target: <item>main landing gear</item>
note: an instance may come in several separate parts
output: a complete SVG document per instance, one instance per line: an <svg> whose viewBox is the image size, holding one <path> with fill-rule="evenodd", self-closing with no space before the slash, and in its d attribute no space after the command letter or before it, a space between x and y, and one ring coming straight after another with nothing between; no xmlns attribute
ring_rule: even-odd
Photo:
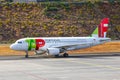
<svg viewBox="0 0 120 80"><path fill-rule="evenodd" d="M68 53L64 53L63 56L64 57L68 57L70 55ZM58 55L55 55L56 58L60 57L59 53Z"/></svg>
<svg viewBox="0 0 120 80"><path fill-rule="evenodd" d="M64 53L63 55L64 57L68 57L70 55L68 53Z"/></svg>

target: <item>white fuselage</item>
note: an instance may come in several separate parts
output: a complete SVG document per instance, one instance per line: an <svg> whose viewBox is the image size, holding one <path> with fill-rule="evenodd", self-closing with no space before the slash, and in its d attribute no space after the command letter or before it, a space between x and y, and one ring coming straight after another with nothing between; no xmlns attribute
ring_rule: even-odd
<svg viewBox="0 0 120 80"><path fill-rule="evenodd" d="M45 52L47 52L48 48L49 49L54 51L55 49L55 53L58 49L60 54L61 53L60 50L64 49L66 51L70 50L74 50L79 49L86 48L97 45L102 44L102 43L110 41L110 38L103 38L87 37L54 37L44 38L46 37L41 38L37 37L38 38L25 38L17 40L17 41L10 46L11 49L15 50L30 51L32 50L37 51L40 53L38 54Z"/></svg>

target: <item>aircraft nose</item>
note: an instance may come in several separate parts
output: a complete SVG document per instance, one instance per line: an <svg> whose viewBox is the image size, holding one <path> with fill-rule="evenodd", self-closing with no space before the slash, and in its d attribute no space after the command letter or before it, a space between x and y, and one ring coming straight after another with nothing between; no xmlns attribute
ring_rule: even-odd
<svg viewBox="0 0 120 80"><path fill-rule="evenodd" d="M18 44L14 43L10 45L10 49L15 50L27 50L28 47L24 45L20 44Z"/></svg>
<svg viewBox="0 0 120 80"><path fill-rule="evenodd" d="M16 45L12 44L10 45L10 49L11 49L15 50L15 46Z"/></svg>

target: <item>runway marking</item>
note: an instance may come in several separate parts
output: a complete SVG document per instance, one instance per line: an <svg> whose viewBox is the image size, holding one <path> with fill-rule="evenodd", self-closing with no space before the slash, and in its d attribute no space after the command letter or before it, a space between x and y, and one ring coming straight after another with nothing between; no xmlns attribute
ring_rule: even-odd
<svg viewBox="0 0 120 80"><path fill-rule="evenodd" d="M49 80L45 78L44 78L39 75L40 76L36 75L32 74L33 73L28 73L21 71L23 73L29 76L32 76L33 79L38 80Z"/></svg>
<svg viewBox="0 0 120 80"><path fill-rule="evenodd" d="M105 68L115 70L120 70L120 68L107 65L97 64L92 63L83 61L79 61L79 63L77 59L73 59L65 58L63 59L50 59L52 60L47 59L46 62L47 60L50 61L65 61L78 63L92 66Z"/></svg>
<svg viewBox="0 0 120 80"><path fill-rule="evenodd" d="M82 62L78 61L80 62L73 60L75 61L69 60L67 60L65 61L72 62L83 64L93 66L97 67L101 67L114 70L120 70L120 68L115 67L107 65L97 64L87 62L83 61Z"/></svg>
<svg viewBox="0 0 120 80"><path fill-rule="evenodd" d="M92 63L84 61L80 61L78 62L78 59L74 59L64 58L62 59L45 59L45 61L51 61L49 62L54 61L61 61L59 62L65 61L78 63L83 64L97 67L101 67L114 70L120 70L120 68L115 67L107 65L97 64ZM44 65L43 64L43 66L44 66Z"/></svg>

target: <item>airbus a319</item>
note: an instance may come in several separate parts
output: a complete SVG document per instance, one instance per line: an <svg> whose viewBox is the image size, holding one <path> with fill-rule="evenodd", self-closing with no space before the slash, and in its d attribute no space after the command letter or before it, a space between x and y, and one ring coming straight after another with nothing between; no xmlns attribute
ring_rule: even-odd
<svg viewBox="0 0 120 80"><path fill-rule="evenodd" d="M106 42L111 41L111 39L110 38L106 38L106 36L108 28L109 18L105 18L103 19L102 19L99 25L94 31L91 35L90 37L39 37L27 38L23 38L18 40L14 43L10 45L10 48L14 50L25 51L26 53L25 57L28 58L28 52L31 51L35 51L36 54L45 54L49 55L58 56L61 54L63 54L64 58L65 57L69 56L67 52L67 51L72 50L87 48L93 46L94 46L105 43Z"/></svg>

